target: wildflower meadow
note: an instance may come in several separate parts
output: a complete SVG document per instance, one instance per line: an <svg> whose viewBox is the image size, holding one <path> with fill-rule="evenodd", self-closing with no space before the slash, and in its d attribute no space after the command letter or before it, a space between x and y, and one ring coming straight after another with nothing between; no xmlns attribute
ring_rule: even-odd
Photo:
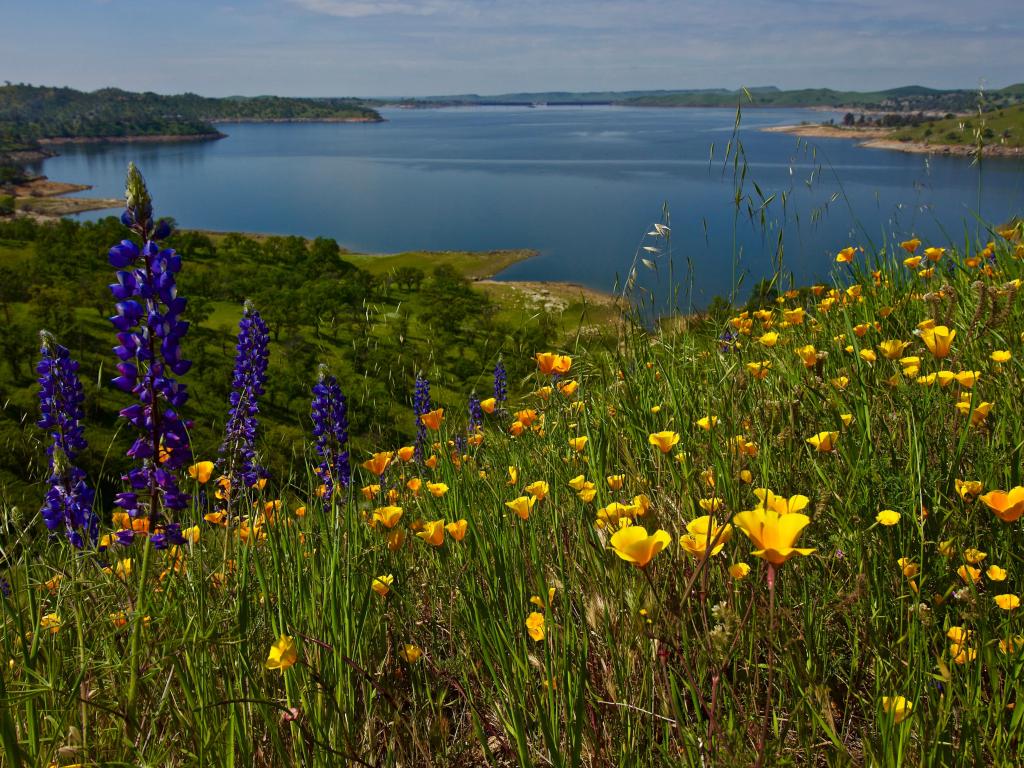
<svg viewBox="0 0 1024 768"><path fill-rule="evenodd" d="M285 476L268 471L259 418L270 356L267 325L251 301L242 310L223 441L216 452L196 455L191 446L189 327L177 278L189 270L189 256L161 245L172 228L158 217L140 173L128 175L124 239L110 248L110 357L100 374L120 400L120 431L131 465L115 498L101 501L75 459L90 439L78 364L58 337L42 333L38 362L39 422L49 461L44 505L3 538L0 742L4 765L634 766L1021 765L1024 760L1024 534L1024 400L1023 230L1021 222L998 223L956 249L914 239L871 247L836 242L829 283L791 287L780 273L756 306L650 321L624 308L613 345L588 345L583 335L533 353L532 374L511 379L500 356L487 369L488 387L439 400L426 363L407 397L414 414L409 443L356 447L348 441L352 406L328 364L309 382L308 457ZM672 236L667 225L648 233L653 253Z"/></svg>

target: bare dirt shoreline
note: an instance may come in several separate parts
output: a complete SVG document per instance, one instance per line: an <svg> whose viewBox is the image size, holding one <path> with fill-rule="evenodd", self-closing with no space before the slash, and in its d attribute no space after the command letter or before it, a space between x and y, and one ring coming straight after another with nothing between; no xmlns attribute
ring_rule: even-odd
<svg viewBox="0 0 1024 768"><path fill-rule="evenodd" d="M122 207L122 200L107 198L66 197L70 194L92 189L91 185L74 184L49 180L45 175L15 185L12 190L15 201L15 209L19 214L31 216L37 219L52 220L62 216L94 210L103 210Z"/></svg>
<svg viewBox="0 0 1024 768"><path fill-rule="evenodd" d="M893 131L885 128L852 128L820 124L801 124L764 127L761 131L775 133L783 133L810 138L839 138L857 141L858 146L920 154L938 154L967 157L974 156L978 150L975 146L931 143L892 139ZM1001 157L1020 158L1024 157L1024 149L999 145L986 145L983 150L983 154L990 157Z"/></svg>

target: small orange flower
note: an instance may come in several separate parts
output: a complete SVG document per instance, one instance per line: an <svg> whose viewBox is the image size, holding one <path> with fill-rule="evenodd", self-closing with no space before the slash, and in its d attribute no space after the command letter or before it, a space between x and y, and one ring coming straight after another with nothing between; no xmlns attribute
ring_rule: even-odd
<svg viewBox="0 0 1024 768"><path fill-rule="evenodd" d="M572 363L572 357L549 352L544 353L537 353L535 356L538 368L543 375L550 375L554 373L560 374L565 374L570 370Z"/></svg>
<svg viewBox="0 0 1024 768"><path fill-rule="evenodd" d="M455 522L449 523L444 527L448 533L455 541L460 542L465 538L468 526L467 520L461 519Z"/></svg>
<svg viewBox="0 0 1024 768"><path fill-rule="evenodd" d="M433 521L425 522L423 526L423 530L415 534L433 547L439 547L443 544L445 533L445 523L443 519L439 519Z"/></svg>
<svg viewBox="0 0 1024 768"><path fill-rule="evenodd" d="M374 454L371 458L362 463L362 467L378 476L382 475L390 463L393 455L391 452L379 452Z"/></svg>
<svg viewBox="0 0 1024 768"><path fill-rule="evenodd" d="M214 468L214 462L210 461L201 461L190 466L188 470L189 476L201 484L206 484L212 475Z"/></svg>
<svg viewBox="0 0 1024 768"><path fill-rule="evenodd" d="M444 411L443 407L431 411L420 416L420 421L427 429L435 431L439 430L443 419Z"/></svg>

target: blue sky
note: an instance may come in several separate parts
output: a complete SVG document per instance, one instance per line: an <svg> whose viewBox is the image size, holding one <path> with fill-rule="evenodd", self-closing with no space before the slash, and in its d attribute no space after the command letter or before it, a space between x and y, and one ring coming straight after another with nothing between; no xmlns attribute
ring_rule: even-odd
<svg viewBox="0 0 1024 768"><path fill-rule="evenodd" d="M955 0L472 0L0 0L0 80L93 89L109 85L161 92L192 91L206 95L247 94L388 96L550 90L606 90L774 85L866 89L915 84L937 87L997 87L1024 80L1024 19L1020 0L991 0L977 4Z"/></svg>

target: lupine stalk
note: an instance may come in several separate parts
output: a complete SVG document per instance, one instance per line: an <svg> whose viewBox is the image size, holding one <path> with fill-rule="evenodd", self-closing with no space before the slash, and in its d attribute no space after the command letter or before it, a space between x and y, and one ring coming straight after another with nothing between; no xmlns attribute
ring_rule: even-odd
<svg viewBox="0 0 1024 768"><path fill-rule="evenodd" d="M496 403L496 407L499 411L502 410L504 405L507 401L508 396L507 375L503 361L499 359L494 369L494 382L493 393Z"/></svg>
<svg viewBox="0 0 1024 768"><path fill-rule="evenodd" d="M417 375L415 382L413 404L417 433L415 447L415 457L417 461L423 460L427 438L427 430L420 417L431 411L430 383L424 376Z"/></svg>
<svg viewBox="0 0 1024 768"><path fill-rule="evenodd" d="M471 435L475 433L483 426L483 410L482 410L479 397L478 398L475 393L470 396L468 404L468 430Z"/></svg>
<svg viewBox="0 0 1024 768"><path fill-rule="evenodd" d="M312 390L313 396L311 411L316 452L320 459L317 467L319 476L324 487L323 499L330 503L337 488L348 488L351 480L351 471L347 447L348 433L347 403L336 378L328 373L325 366L321 366L318 379Z"/></svg>
<svg viewBox="0 0 1024 768"><path fill-rule="evenodd" d="M247 301L244 308L237 339L236 357L229 403L230 407L225 439L220 448L222 470L230 481L229 489L250 488L267 475L266 471L257 461L255 446L256 433L258 425L259 399L263 394L269 358L269 331L257 310Z"/></svg>
<svg viewBox="0 0 1024 768"><path fill-rule="evenodd" d="M47 527L51 532L63 529L69 541L77 548L82 548L86 542L95 543L98 532L98 519L93 509L94 492L86 482L85 473L75 465L75 458L86 446L82 425L84 392L77 375L78 363L71 358L68 349L56 343L49 333L42 331L41 335L41 358L36 370L39 375L41 417L37 425L48 432L50 443L47 448L49 460L49 488L41 512Z"/></svg>
<svg viewBox="0 0 1024 768"><path fill-rule="evenodd" d="M181 267L181 257L171 249L161 249L157 242L170 235L170 228L165 221L154 223L150 196L140 173L130 164L126 187L126 208L121 220L144 241L142 247L127 239L110 250L109 259L116 272L117 282L109 286L116 301L116 315L111 318L119 344L113 349L119 361L114 385L139 399L119 413L140 432L127 454L140 463L123 477L130 489L117 495L114 503L133 517L148 516L152 540L158 548L183 542L177 522L162 520L187 506L190 497L179 488L177 472L191 463L192 456L187 427L177 411L187 400L186 387L174 379L188 371L191 362L181 357L180 344L189 324L181 319L187 301L177 295L176 276Z"/></svg>

